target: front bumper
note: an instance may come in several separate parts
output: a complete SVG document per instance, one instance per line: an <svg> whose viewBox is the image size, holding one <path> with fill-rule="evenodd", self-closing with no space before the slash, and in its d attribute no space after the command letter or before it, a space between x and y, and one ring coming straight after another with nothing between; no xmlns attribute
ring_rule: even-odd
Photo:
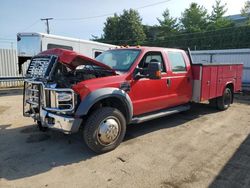
<svg viewBox="0 0 250 188"><path fill-rule="evenodd" d="M47 127L49 128L58 130L68 134L74 133L78 131L80 126L82 122L82 119L78 118L73 118L69 116L63 115L59 115L46 111L42 109L40 113L40 118L41 124L43 127Z"/></svg>
<svg viewBox="0 0 250 188"><path fill-rule="evenodd" d="M26 80L24 86L23 110L23 114L27 117L32 117L35 121L40 122L42 127L46 127L58 130L63 132L67 134L73 133L78 131L80 126L82 122L82 119L74 118L74 111L76 102L75 97L73 90L64 88L60 89L52 88L48 88L41 82L34 81L30 80ZM61 92L68 92L72 94L72 98L70 100L66 100L61 104L57 101L58 96L57 94ZM65 106L65 108L61 108Z"/></svg>

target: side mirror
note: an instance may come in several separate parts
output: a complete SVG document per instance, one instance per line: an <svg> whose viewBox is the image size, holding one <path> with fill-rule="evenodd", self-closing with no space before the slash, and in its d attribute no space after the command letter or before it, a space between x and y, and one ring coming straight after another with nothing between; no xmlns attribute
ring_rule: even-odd
<svg viewBox="0 0 250 188"><path fill-rule="evenodd" d="M134 76L133 76L135 80L138 80L143 78L147 78L147 75L144 74L144 70L141 68L136 68L134 72Z"/></svg>
<svg viewBox="0 0 250 188"><path fill-rule="evenodd" d="M150 79L161 79L161 66L160 62L151 62L150 64L149 62L148 70L148 74Z"/></svg>

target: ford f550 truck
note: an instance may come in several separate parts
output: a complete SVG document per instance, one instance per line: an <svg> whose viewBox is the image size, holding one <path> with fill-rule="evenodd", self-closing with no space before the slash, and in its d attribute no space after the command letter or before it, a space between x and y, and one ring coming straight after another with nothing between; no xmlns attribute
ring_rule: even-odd
<svg viewBox="0 0 250 188"><path fill-rule="evenodd" d="M174 49L151 47L141 47L118 48L106 51L101 54L95 59L90 58L72 51L60 49L53 49L45 51L33 57L29 66L26 77L24 88L23 108L24 116L32 117L37 123L40 129L44 130L49 128L56 129L68 134L81 131L86 144L92 150L98 153L102 153L110 151L116 148L123 140L126 130L127 125L134 123L139 123L183 111L188 110L191 102L199 102L208 100L216 105L219 110L224 110L228 108L233 101L234 93L241 90L242 68L242 64L192 64L191 54L179 49Z"/></svg>

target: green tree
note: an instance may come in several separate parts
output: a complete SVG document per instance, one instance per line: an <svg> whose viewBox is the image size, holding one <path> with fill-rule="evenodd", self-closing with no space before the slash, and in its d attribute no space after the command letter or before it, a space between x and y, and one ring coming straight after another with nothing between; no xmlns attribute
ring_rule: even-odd
<svg viewBox="0 0 250 188"><path fill-rule="evenodd" d="M116 13L113 17L108 17L105 23L103 31L104 31L103 39L104 41L108 41L109 43L120 44L139 44L143 42L146 38L146 36L143 29L142 20L139 14L136 10L131 9L127 10L124 10L122 14L118 16Z"/></svg>
<svg viewBox="0 0 250 188"><path fill-rule="evenodd" d="M177 18L175 18L171 17L168 9L167 9L163 12L162 17L163 15L163 19L157 18L158 21L160 25L160 28L159 37L166 36L168 36L172 34L176 34L178 31L179 26L177 20Z"/></svg>
<svg viewBox="0 0 250 188"><path fill-rule="evenodd" d="M198 32L205 31L207 27L208 23L208 16L207 11L204 7L199 5L196 3L191 3L189 8L185 9L185 11L183 12L181 17L180 20L182 28L183 31L188 32Z"/></svg>
<svg viewBox="0 0 250 188"><path fill-rule="evenodd" d="M112 41L118 41L120 38L119 33L120 35L119 30L120 17L116 14L115 13L113 17L108 17L105 23L104 22L104 27L103 32L104 30L104 35L102 37L103 40Z"/></svg>
<svg viewBox="0 0 250 188"><path fill-rule="evenodd" d="M241 10L242 17L243 16L247 17L246 25L250 25L250 0L247 0L244 5L244 6Z"/></svg>
<svg viewBox="0 0 250 188"><path fill-rule="evenodd" d="M221 29L219 28L232 27L234 25L232 21L224 17L224 16L227 11L226 4L221 5L221 0L216 0L215 3L216 4L212 6L213 9L211 15L209 19L210 21L209 20L208 30Z"/></svg>
<svg viewBox="0 0 250 188"><path fill-rule="evenodd" d="M146 36L146 39L152 41L152 40L156 40L158 35L160 31L160 26L156 25L151 26L149 25L143 25L144 32Z"/></svg>

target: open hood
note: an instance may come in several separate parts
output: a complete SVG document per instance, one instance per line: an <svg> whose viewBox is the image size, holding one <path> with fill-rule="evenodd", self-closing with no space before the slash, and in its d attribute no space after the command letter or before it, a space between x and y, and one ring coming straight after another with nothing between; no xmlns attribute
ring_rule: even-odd
<svg viewBox="0 0 250 188"><path fill-rule="evenodd" d="M101 67L111 71L115 72L115 70L104 64L86 56L80 54L76 52L68 50L57 48L53 48L55 49L46 50L37 55L56 55L58 58L58 62L65 64L65 65L71 69L75 69L77 66L82 65L93 65Z"/></svg>

